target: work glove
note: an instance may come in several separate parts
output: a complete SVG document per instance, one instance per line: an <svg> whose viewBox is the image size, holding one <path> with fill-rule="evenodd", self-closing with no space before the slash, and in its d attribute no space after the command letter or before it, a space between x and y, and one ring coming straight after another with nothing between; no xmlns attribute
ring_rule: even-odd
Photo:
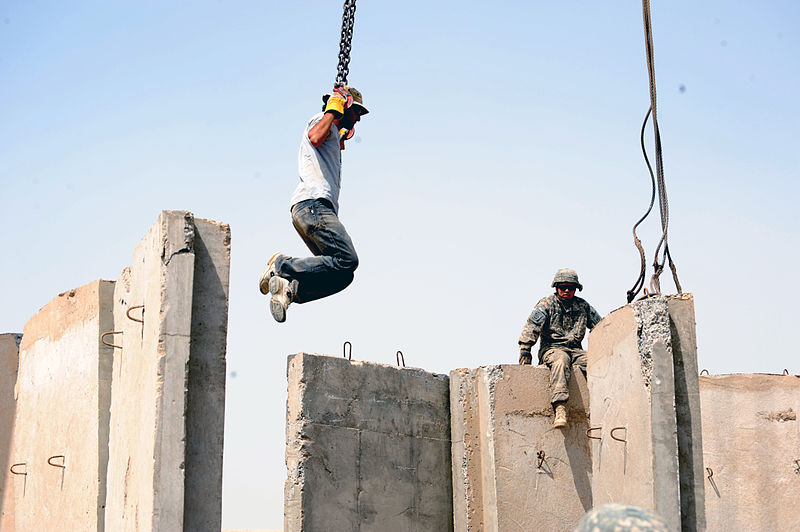
<svg viewBox="0 0 800 532"><path fill-rule="evenodd" d="M348 129L342 127L339 131L340 149L343 150L345 149L345 141L348 140L354 136L354 128Z"/></svg>
<svg viewBox="0 0 800 532"><path fill-rule="evenodd" d="M334 87L330 97L328 99L325 110L326 113L331 112L337 120L343 116L345 110L351 106L353 102L353 96L343 87Z"/></svg>
<svg viewBox="0 0 800 532"><path fill-rule="evenodd" d="M531 365L532 363L532 355L529 353L520 353L519 362L520 365Z"/></svg>

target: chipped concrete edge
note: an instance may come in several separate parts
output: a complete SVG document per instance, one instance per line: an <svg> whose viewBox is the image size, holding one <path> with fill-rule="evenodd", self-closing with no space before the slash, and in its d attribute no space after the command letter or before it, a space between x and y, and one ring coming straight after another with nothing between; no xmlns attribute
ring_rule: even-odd
<svg viewBox="0 0 800 532"><path fill-rule="evenodd" d="M646 390L650 391L653 369L653 347L656 342L662 341L671 356L672 351L671 336L667 298L659 295L632 303L631 306L637 326L637 335L642 376Z"/></svg>

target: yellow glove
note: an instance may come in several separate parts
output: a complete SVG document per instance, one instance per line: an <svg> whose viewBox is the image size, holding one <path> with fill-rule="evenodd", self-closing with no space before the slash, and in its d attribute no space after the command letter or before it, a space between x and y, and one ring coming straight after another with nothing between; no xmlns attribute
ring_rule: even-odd
<svg viewBox="0 0 800 532"><path fill-rule="evenodd" d="M333 113L334 117L338 119L343 115L345 110L353 103L353 96L343 87L335 87L326 104L325 113L329 112Z"/></svg>
<svg viewBox="0 0 800 532"><path fill-rule="evenodd" d="M346 103L343 99L334 94L329 97L324 112L327 113L329 112L333 114L336 119L341 118L343 115Z"/></svg>

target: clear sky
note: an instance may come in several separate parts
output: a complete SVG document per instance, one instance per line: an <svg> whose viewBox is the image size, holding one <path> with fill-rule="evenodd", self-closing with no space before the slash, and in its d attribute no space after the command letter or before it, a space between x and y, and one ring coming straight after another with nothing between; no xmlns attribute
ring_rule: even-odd
<svg viewBox="0 0 800 532"><path fill-rule="evenodd" d="M392 363L399 348L408 364L434 372L517 361L517 338L532 306L547 293L556 268L576 268L586 289L581 294L604 315L622 305L640 267L630 228L647 207L651 187L639 146L639 129L649 103L641 7L638 2L450 1L358 2L349 81L360 89L370 110L344 154L340 213L362 260L352 287L326 300L290 307L286 324L275 324L256 285L270 253L307 254L291 224L288 200L297 182L297 151L303 126L335 79L342 1L69 2L1 0L0 7L0 234L2 238L0 332L21 332L26 320L58 293L99 278L116 279L131 260L133 249L162 209L181 209L231 224L232 240L223 521L227 528L282 528L287 354L304 351L340 354L344 340L353 342L353 358ZM699 365L712 373L800 371L796 335L800 170L800 4L794 0L754 2L674 0L652 4L659 110L670 211L670 244L684 290L695 293ZM640 230L650 265L660 229L656 212ZM661 277L664 293L675 292L668 272Z"/></svg>

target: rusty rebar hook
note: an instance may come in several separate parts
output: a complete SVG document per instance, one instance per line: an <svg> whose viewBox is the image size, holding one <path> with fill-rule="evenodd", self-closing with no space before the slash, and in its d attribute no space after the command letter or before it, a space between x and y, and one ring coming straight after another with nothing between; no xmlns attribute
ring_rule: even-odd
<svg viewBox="0 0 800 532"><path fill-rule="evenodd" d="M49 457L47 461L48 465L62 469L61 476L61 484L60 486L63 491L64 478L66 466L65 465L65 455L54 455ZM52 459L62 458L62 463L60 464L52 463Z"/></svg>
<svg viewBox="0 0 800 532"><path fill-rule="evenodd" d="M105 337L109 335L119 334L123 334L123 332L121 331L110 331L102 334L100 340L101 338L101 343L109 347L122 349L122 346L115 345L110 343L105 340Z"/></svg>
<svg viewBox="0 0 800 532"><path fill-rule="evenodd" d="M402 367L405 367L405 363L404 356L402 352L403 351L398 350L396 354L396 361L398 366L400 366L401 365L401 361L402 359Z"/></svg>
<svg viewBox="0 0 800 532"><path fill-rule="evenodd" d="M709 371L706 369L702 369L699 374L699 375L703 375L705 371L706 376L707 375L710 375Z"/></svg>
<svg viewBox="0 0 800 532"><path fill-rule="evenodd" d="M50 457L49 457L47 461L48 465L64 469L67 467L64 465L65 455L54 455ZM60 464L56 464L52 462L52 460L57 458L61 458L62 459L62 463Z"/></svg>
<svg viewBox="0 0 800 532"><path fill-rule="evenodd" d="M589 432L596 430L600 430L603 428L601 427L588 427L586 431L586 436L590 439L594 439L601 440L601 437L597 436L592 436Z"/></svg>
<svg viewBox="0 0 800 532"><path fill-rule="evenodd" d="M545 460L546 456L545 452L543 450L539 450L538 452L537 450L537 457L538 461L537 465L537 469L541 469L542 466Z"/></svg>
<svg viewBox="0 0 800 532"><path fill-rule="evenodd" d="M352 359L352 343L349 341L345 341L343 344L343 357L346 358L351 361ZM348 351L348 346L349 348L349 354Z"/></svg>
<svg viewBox="0 0 800 532"><path fill-rule="evenodd" d="M614 432L618 430L625 430L626 432L626 438L627 436L627 428L623 426L619 427L616 427L611 429L610 434L611 438L617 441L624 442L628 441L626 439L618 438L614 436Z"/></svg>
<svg viewBox="0 0 800 532"><path fill-rule="evenodd" d="M17 475L21 475L25 476L28 474L27 471L27 463L16 463L11 465L10 470L11 473ZM15 466L16 468L18 466L25 466L25 471L23 472L19 472L14 470Z"/></svg>
<svg viewBox="0 0 800 532"><path fill-rule="evenodd" d="M135 305L137 306L132 306L128 308L126 312L126 316L133 321L141 323L144 323L144 311L143 309L142 315L142 319L138 319L131 316L130 312L135 309L140 309L138 308L144 309L144 305Z"/></svg>
<svg viewBox="0 0 800 532"><path fill-rule="evenodd" d="M785 376L789 376L789 372L788 369L784 369L782 375Z"/></svg>
<svg viewBox="0 0 800 532"><path fill-rule="evenodd" d="M707 476L708 480L710 480L711 482L713 475L713 471L710 467L706 467Z"/></svg>

